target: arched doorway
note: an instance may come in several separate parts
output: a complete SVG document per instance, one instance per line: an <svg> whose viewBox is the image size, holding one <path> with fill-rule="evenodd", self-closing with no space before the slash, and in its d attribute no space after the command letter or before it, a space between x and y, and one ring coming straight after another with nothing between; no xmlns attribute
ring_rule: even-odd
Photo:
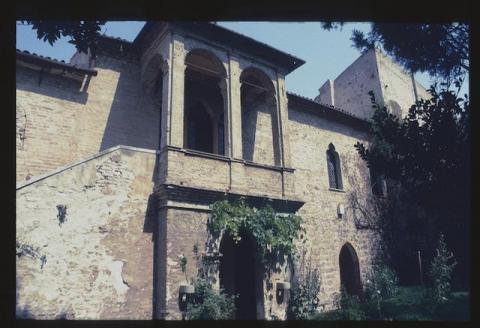
<svg viewBox="0 0 480 328"><path fill-rule="evenodd" d="M229 234L225 234L220 245L220 253L223 255L220 264L220 285L228 295L237 295L235 319L248 320L263 319L263 282L261 268L256 255L256 247L254 238L249 233L242 233L240 242L237 245Z"/></svg>
<svg viewBox="0 0 480 328"><path fill-rule="evenodd" d="M339 258L340 270L341 285L344 286L345 290L348 295L355 295L362 298L363 292L360 276L359 263L357 255L353 247L347 242L341 249Z"/></svg>

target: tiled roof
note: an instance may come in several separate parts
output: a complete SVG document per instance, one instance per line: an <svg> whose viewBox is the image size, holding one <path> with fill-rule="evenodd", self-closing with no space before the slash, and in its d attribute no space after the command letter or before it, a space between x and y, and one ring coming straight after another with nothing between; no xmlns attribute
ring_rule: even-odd
<svg viewBox="0 0 480 328"><path fill-rule="evenodd" d="M128 43L133 43L130 41L119 37L115 37L104 34L102 34L101 37L105 38L112 39Z"/></svg>
<svg viewBox="0 0 480 328"><path fill-rule="evenodd" d="M363 126L367 126L369 120L363 118L346 111L337 107L327 104L317 102L310 98L296 94L291 92L287 92L288 98L294 100L301 101L317 108L319 114L328 114L328 113L336 115L340 118L344 118L352 120L357 123L361 124Z"/></svg>
<svg viewBox="0 0 480 328"><path fill-rule="evenodd" d="M287 70L288 74L305 63L305 61L299 58L285 52L277 49L269 45L237 32L231 30L219 25L207 22L155 22L151 21L146 23L133 42L134 44L138 44L141 48L145 47L148 43L149 33L155 28L156 24L168 24L168 26L184 30L201 37L206 38L214 42L221 43L226 46L263 59L279 66Z"/></svg>
<svg viewBox="0 0 480 328"><path fill-rule="evenodd" d="M48 65L57 67L76 71L85 74L97 76L97 71L92 69L87 69L78 67L78 66L67 63L63 60L59 60L46 56L44 56L25 50L16 49L17 58L21 58L30 61L41 62Z"/></svg>
<svg viewBox="0 0 480 328"><path fill-rule="evenodd" d="M216 24L210 23L213 25L217 26L230 32L238 35L244 38L245 38L262 45L265 47L284 54L295 59L300 64L299 66L303 65L305 62L304 60L297 57L283 50L280 50L268 44L253 38L246 35L222 26Z"/></svg>

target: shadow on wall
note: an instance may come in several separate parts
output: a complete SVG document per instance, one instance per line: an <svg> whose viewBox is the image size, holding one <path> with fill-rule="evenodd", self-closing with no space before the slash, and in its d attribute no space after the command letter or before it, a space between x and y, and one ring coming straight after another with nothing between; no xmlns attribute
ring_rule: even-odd
<svg viewBox="0 0 480 328"><path fill-rule="evenodd" d="M153 277L152 286L152 318L159 318L158 308L158 304L159 296L158 298L159 287L161 284L156 277L162 276L160 272L165 266L162 266L159 260L159 242L164 239L158 238L158 200L155 194L152 193L149 197L146 212L143 230L144 233L151 233L152 237L153 245L153 272L152 279Z"/></svg>
<svg viewBox="0 0 480 328"><path fill-rule="evenodd" d="M119 76L117 85L110 110L99 151L119 145L123 145L141 148L152 149L158 149L159 145L160 121L160 106L153 96L147 95L143 90L140 77L140 71L139 64L122 62L118 60L99 57L96 64L98 68L119 72Z"/></svg>
<svg viewBox="0 0 480 328"><path fill-rule="evenodd" d="M65 77L53 75L46 72L35 71L30 69L24 68L17 65L16 70L16 89L41 94L50 97L82 104L86 104L88 99L88 83L91 77L86 77L87 80L82 90L82 82L80 81Z"/></svg>
<svg viewBox="0 0 480 328"><path fill-rule="evenodd" d="M166 315L166 278L167 258L166 235L167 231L166 214L165 210L160 210L158 194L154 192L149 196L145 217L143 232L152 234L153 250L152 303L152 319L163 319ZM161 156L157 153L154 169L152 173L152 181L156 187L160 182L160 174Z"/></svg>
<svg viewBox="0 0 480 328"><path fill-rule="evenodd" d="M255 134L256 129L258 112L254 109L246 107L242 109L242 133L242 139L243 159L253 161L254 150L255 140L256 135Z"/></svg>

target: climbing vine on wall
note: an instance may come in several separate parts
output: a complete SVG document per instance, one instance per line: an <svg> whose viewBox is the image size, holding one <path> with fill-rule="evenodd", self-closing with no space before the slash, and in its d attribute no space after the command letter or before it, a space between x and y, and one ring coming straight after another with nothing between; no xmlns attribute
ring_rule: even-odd
<svg viewBox="0 0 480 328"><path fill-rule="evenodd" d="M212 204L211 209L211 215L207 224L209 232L216 238L220 236L222 232L229 234L235 243L241 241L241 232L250 233L255 239L258 253L262 262L269 271L277 271L277 263L282 263L285 258L294 254L295 248L295 240L304 229L301 225L303 221L300 216L291 214L285 215L278 213L268 204L260 208L251 207L246 204L242 197L240 200L231 202L227 200L218 201Z"/></svg>

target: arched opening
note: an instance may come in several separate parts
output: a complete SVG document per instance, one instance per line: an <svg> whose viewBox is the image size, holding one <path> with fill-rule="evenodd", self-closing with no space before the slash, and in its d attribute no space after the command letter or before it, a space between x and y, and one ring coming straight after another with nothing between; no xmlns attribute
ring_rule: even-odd
<svg viewBox="0 0 480 328"><path fill-rule="evenodd" d="M353 247L347 242L341 249L339 258L340 270L341 285L345 290L348 295L355 295L361 298L363 297L363 292L360 275L359 263L357 255Z"/></svg>
<svg viewBox="0 0 480 328"><path fill-rule="evenodd" d="M222 64L214 55L205 50L196 49L189 52L185 61L186 66L185 77L185 100L184 104L185 108L184 123L184 147L190 149L223 155L225 154L224 144L225 128L224 101L225 97L224 92L224 87L226 74Z"/></svg>
<svg viewBox="0 0 480 328"><path fill-rule="evenodd" d="M219 271L220 277L220 285L228 295L238 295L236 302L236 306L235 319L263 319L263 289L262 268L256 254L257 254L255 240L249 233L241 233L241 242L235 243L229 234L225 234L220 245L220 252L222 255Z"/></svg>
<svg viewBox="0 0 480 328"><path fill-rule="evenodd" d="M277 114L277 108L274 85L265 73L256 68L247 68L242 73L240 77L241 87L242 142L243 159L259 163L270 165L280 165L280 156L279 133Z"/></svg>
<svg viewBox="0 0 480 328"><path fill-rule="evenodd" d="M158 116L159 120L158 125L158 150L161 145L162 108L162 104L165 90L164 89L164 79L168 70L168 65L160 54L154 54L149 60L142 69L141 77L141 81L146 99L148 101L152 104L155 110L158 110L159 115Z"/></svg>

